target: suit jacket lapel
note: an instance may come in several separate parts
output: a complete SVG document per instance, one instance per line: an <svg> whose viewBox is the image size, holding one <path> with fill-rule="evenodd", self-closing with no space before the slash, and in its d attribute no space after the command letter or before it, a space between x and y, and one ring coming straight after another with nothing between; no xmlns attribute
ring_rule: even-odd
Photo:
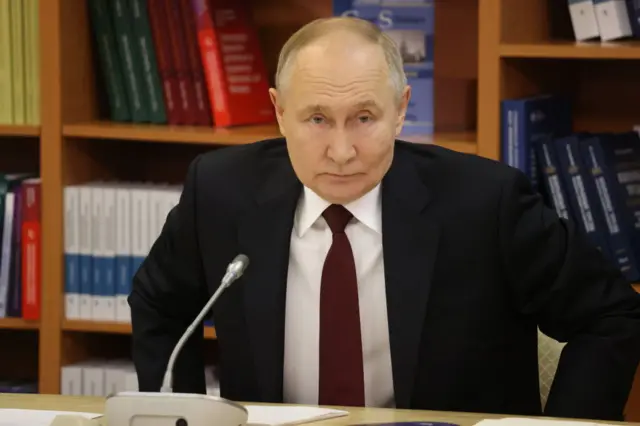
<svg viewBox="0 0 640 426"><path fill-rule="evenodd" d="M439 229L427 206L431 196L425 184L421 181L415 165L407 153L397 147L393 163L382 184L383 255L384 259L387 305L395 397L397 408L409 408L413 391L414 378L417 365L423 324L425 320L427 301L431 284L431 277L437 252Z"/></svg>
<svg viewBox="0 0 640 426"><path fill-rule="evenodd" d="M258 175L264 180L258 186L255 208L239 221L239 242L240 248L251 260L243 278L245 309L249 340L262 399L267 402L278 402L282 400L286 287L288 268L290 239L295 210L301 187L284 151L284 156L264 160L264 169Z"/></svg>

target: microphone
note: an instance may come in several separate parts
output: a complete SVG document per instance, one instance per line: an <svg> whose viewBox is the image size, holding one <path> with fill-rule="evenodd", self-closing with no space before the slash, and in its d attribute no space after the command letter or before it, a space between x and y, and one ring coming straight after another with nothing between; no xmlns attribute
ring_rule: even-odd
<svg viewBox="0 0 640 426"><path fill-rule="evenodd" d="M172 392L173 380L173 369L177 358L182 349L197 327L202 321L213 305L224 291L236 280L242 276L249 263L248 257L244 254L240 254L228 265L227 270L221 281L221 284L211 297L205 306L183 334L178 342L175 346L169 360L165 373L161 389L161 392Z"/></svg>
<svg viewBox="0 0 640 426"><path fill-rule="evenodd" d="M182 393L173 393L173 370L177 357L188 340L223 292L233 283L242 276L249 264L248 256L239 253L228 266L218 288L183 334L173 349L166 368L160 392L135 392L129 391L116 393L107 397L105 407L106 426L130 426L134 423L138 426L159 426L163 425L190 426L209 426L213 420L217 426L239 426L246 425L248 418L248 411L242 405L226 399L209 395Z"/></svg>

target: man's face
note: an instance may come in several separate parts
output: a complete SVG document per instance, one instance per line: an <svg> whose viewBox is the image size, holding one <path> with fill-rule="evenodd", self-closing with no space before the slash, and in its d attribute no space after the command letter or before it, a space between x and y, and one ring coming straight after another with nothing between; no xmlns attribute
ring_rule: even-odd
<svg viewBox="0 0 640 426"><path fill-rule="evenodd" d="M390 166L393 156L394 140L401 130L409 97L409 88L405 90L403 99L399 101L390 81L387 67L382 49L345 32L329 36L301 50L291 68L281 94L271 88L270 95L275 106L281 132L286 138L289 155L295 171L301 182L329 202L344 204L359 198L380 182Z"/></svg>

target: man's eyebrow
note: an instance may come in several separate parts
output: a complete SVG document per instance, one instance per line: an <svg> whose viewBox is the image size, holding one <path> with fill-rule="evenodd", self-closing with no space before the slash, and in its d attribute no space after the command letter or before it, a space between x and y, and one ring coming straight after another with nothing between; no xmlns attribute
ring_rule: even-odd
<svg viewBox="0 0 640 426"><path fill-rule="evenodd" d="M356 109L360 110L365 109L371 109L378 110L381 108L380 107L376 101L369 99L370 100L365 100L360 102L356 104Z"/></svg>
<svg viewBox="0 0 640 426"><path fill-rule="evenodd" d="M329 109L325 106L320 104L312 104L314 105L309 105L304 107L299 114L304 115L308 115L313 113L322 112L327 110Z"/></svg>
<svg viewBox="0 0 640 426"><path fill-rule="evenodd" d="M313 105L308 105L301 109L299 114L303 116L310 115L316 113L325 113L330 109L328 106L321 104L311 104ZM378 111L382 108L380 106L375 100L370 99L359 102L354 105L354 109L358 111L365 109L370 109Z"/></svg>

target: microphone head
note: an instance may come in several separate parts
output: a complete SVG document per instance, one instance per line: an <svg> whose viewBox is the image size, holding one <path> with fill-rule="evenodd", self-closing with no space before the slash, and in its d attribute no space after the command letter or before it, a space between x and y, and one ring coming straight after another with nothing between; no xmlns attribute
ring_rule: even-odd
<svg viewBox="0 0 640 426"><path fill-rule="evenodd" d="M233 274L238 278L242 275L244 271L247 267L249 263L249 258L243 254L238 254L234 259L229 265L227 271Z"/></svg>

